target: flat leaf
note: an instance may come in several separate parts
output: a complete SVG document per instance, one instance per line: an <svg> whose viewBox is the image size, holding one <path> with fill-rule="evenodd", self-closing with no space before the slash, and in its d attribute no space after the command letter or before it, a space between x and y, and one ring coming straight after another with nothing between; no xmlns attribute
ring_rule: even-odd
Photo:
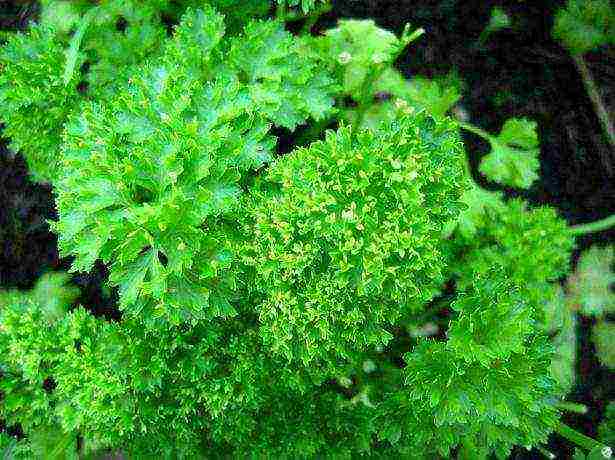
<svg viewBox="0 0 615 460"><path fill-rule="evenodd" d="M540 165L538 157L540 152L538 139L536 131L536 122L525 119L512 118L506 121L499 135L490 137L491 152L482 159L479 170L490 179L504 185L520 188L529 188L539 176L538 174Z"/></svg>
<svg viewBox="0 0 615 460"><path fill-rule="evenodd" d="M72 79L75 67L77 62L80 45L84 35L90 23L99 12L98 8L94 7L87 12L81 19L78 27L75 33L71 39L69 47L66 53L66 64L64 74L64 81L66 87Z"/></svg>
<svg viewBox="0 0 615 460"><path fill-rule="evenodd" d="M601 247L593 246L581 255L575 273L569 278L569 285L571 308L580 310L582 314L589 316L601 316L607 313L615 311L615 294L612 289L615 282L615 274L613 267L615 260L614 246Z"/></svg>

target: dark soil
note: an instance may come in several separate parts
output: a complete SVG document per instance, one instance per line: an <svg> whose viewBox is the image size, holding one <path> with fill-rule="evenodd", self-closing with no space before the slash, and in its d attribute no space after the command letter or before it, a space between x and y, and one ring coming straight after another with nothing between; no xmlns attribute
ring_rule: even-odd
<svg viewBox="0 0 615 460"><path fill-rule="evenodd" d="M534 204L548 204L555 207L572 224L593 221L615 213L615 154L609 148L577 72L568 54L550 36L554 11L564 1L398 0L337 0L332 11L324 16L313 28L314 34L334 25L339 17L373 18L379 25L399 33L407 22L425 28L427 33L398 61L398 67L409 76L418 74L431 77L457 70L467 84L461 104L473 123L495 133L509 116L526 116L538 121L541 146L541 179L523 196ZM13 159L2 143L0 156L0 286L27 288L46 270L67 269L70 261L59 259L54 235L49 232L45 220L54 218L53 196L49 187L31 183L27 178L24 162L18 155ZM578 382L569 399L589 406L587 415L565 415L566 423L593 437L608 400L615 399L615 388L612 376L598 364L589 335L593 321L582 318L579 323ZM101 265L93 273L74 277L85 293L80 301L96 314L112 319L119 319L114 296L104 296L102 286L107 272ZM615 87L607 84L615 78L615 50L605 48L587 55L586 60L612 114L615 110ZM24 28L38 9L26 1L3 1L0 5L0 30ZM476 40L488 22L491 8L496 5L503 7L511 16L512 28L494 33L481 47ZM615 229L579 238L574 263L580 251L594 244L615 243ZM474 168L487 147L481 140L469 134L465 139ZM570 444L554 435L548 448L560 458L571 458ZM518 449L513 458L538 458L539 454ZM289 144L284 132L279 145L283 151ZM475 175L488 189L497 187ZM520 195L516 191L506 190L507 195Z"/></svg>

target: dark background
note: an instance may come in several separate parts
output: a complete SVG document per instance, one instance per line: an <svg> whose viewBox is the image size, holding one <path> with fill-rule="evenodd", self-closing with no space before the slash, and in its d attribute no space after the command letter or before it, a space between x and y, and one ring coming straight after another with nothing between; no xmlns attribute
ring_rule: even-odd
<svg viewBox="0 0 615 460"><path fill-rule="evenodd" d="M564 49L550 37L554 13L563 1L371 0L335 0L333 10L322 17L313 28L314 34L333 26L340 17L372 18L381 26L400 33L406 23L426 28L426 34L399 59L397 65L407 76L420 75L434 77L456 70L466 85L460 105L469 115L472 122L492 132L498 132L506 118L524 116L537 121L541 146L541 179L527 192L504 190L510 196L522 196L535 204L550 204L571 224L590 222L615 213L615 152L610 150L572 60ZM51 187L30 182L23 159L8 152L5 139L0 144L0 287L30 288L43 271L68 268L71 260L59 259L55 237L46 226L46 219L53 219L55 214ZM593 320L581 317L578 328L577 385L568 399L589 406L586 415L566 414L564 421L585 434L594 436L608 400L615 398L614 376L599 365L589 337ZM74 280L83 289L80 302L92 310L94 314L116 320L122 315L114 307L116 294L101 287L107 274L101 264L92 273L75 275ZM587 54L585 58L612 116L615 111L615 86L607 83L615 81L615 49L604 48ZM37 16L37 4L28 1L0 0L0 30L24 29ZM488 23L492 6L501 6L512 19L511 28L494 33L481 46L477 38ZM475 174L478 163L488 146L480 139L468 133L464 138L476 178L485 188L498 189ZM579 238L572 265L581 251L592 245L615 242L615 229ZM548 448L560 458L570 458L572 452L569 443L554 435ZM519 449L513 458L534 458L540 455Z"/></svg>

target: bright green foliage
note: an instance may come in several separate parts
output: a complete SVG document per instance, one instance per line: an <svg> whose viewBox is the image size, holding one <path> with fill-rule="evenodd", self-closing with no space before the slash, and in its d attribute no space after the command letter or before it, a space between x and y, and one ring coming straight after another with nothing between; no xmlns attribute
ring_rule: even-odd
<svg viewBox="0 0 615 460"><path fill-rule="evenodd" d="M542 207L529 210L523 201L516 199L505 202L491 198L480 213L470 208L461 214L461 222L472 222L474 230L466 235L460 234L455 242L460 259L460 265L455 267L463 286L471 283L471 273L468 268L482 272L495 264L503 266L519 284L529 286L554 281L568 273L570 256L573 246L573 239L568 230L564 221L558 217L552 208Z"/></svg>
<svg viewBox="0 0 615 460"><path fill-rule="evenodd" d="M339 23L338 27L327 32L325 45L330 58L337 61L344 92L353 96L358 100L363 86L370 73L375 71L376 66L391 62L399 50L400 44L397 37L392 33L380 28L372 20L344 20Z"/></svg>
<svg viewBox="0 0 615 460"><path fill-rule="evenodd" d="M80 22L81 16L91 5L87 0L73 1L49 0L41 0L40 23L44 24L58 33L68 35L71 31Z"/></svg>
<svg viewBox="0 0 615 460"><path fill-rule="evenodd" d="M141 62L159 50L166 36L161 14L168 1L118 0L112 0L103 3L100 7L95 7L95 11L92 21L88 26L80 48L91 64L86 79L95 94L117 84L118 69L121 70ZM120 18L126 21L125 30L120 30L115 26Z"/></svg>
<svg viewBox="0 0 615 460"><path fill-rule="evenodd" d="M5 125L4 135L10 138L12 150L21 152L26 159L34 180L46 182L54 181L59 176L61 133L69 114L76 111L84 95L78 91L77 87L91 99L100 99L113 90L128 68L157 53L166 37L162 14L170 10L171 0L146 1L142 0L110 0L97 5L84 1L47 0L42 3L41 25L35 25L26 33L14 34L0 51L0 119ZM70 31L80 25L83 36L73 42L75 46L69 51ZM125 30L118 30L116 25L121 18L125 21ZM88 64L87 72L79 70L84 63ZM68 76L64 83L65 70Z"/></svg>
<svg viewBox="0 0 615 460"><path fill-rule="evenodd" d="M61 318L65 314L67 306L73 304L79 295L79 289L75 286L69 285L69 274L62 272L51 272L41 275L32 290L26 291L12 290L4 291L0 291L0 310L4 307L25 301L31 301L36 304L41 306L45 317L50 321Z"/></svg>
<svg viewBox="0 0 615 460"><path fill-rule="evenodd" d="M493 181L513 187L524 188L529 188L537 178L540 165L538 157L540 152L535 122L525 119L512 118L506 121L499 134L489 138L491 151L482 159L479 170Z"/></svg>
<svg viewBox="0 0 615 460"><path fill-rule="evenodd" d="M14 34L0 51L0 120L5 124L4 135L11 139L11 150L24 154L34 181L54 182L60 174L60 149L62 129L70 114L78 112L80 103L86 95L89 100L100 100L114 94L127 77L130 68L158 55L168 35L164 20L176 20L188 4L203 5L201 0L174 2L170 0L108 0L97 5L88 1L44 0L42 4L40 25L32 26L27 33ZM229 13L233 30L251 17L264 15L268 7L267 1L243 2L239 8L236 0L220 0L213 2ZM79 28L80 34L71 38L69 33ZM87 68L80 68L86 62ZM65 73L69 78L64 82Z"/></svg>
<svg viewBox="0 0 615 460"><path fill-rule="evenodd" d="M491 213L502 213L506 212L506 206L502 198L501 193L488 191L481 188L472 182L462 194L462 201L466 208L460 214L457 220L451 221L447 227L447 232L449 235L452 231L456 230L463 239L472 240L482 228L489 222Z"/></svg>
<svg viewBox="0 0 615 460"><path fill-rule="evenodd" d="M552 342L555 351L551 365L551 375L558 384L561 389L562 396L568 394L572 389L575 382L575 374L576 352L577 347L576 328L577 321L573 312L569 307L563 290L559 285L545 291L544 328L545 332L553 337ZM549 299L549 290L551 296Z"/></svg>
<svg viewBox="0 0 615 460"><path fill-rule="evenodd" d="M528 445L544 442L557 421L556 412L547 399L554 389L554 383L549 376L551 348L543 337L534 333L529 326L534 318L533 307L524 300L521 290L510 284L501 271L496 270L482 274L475 274L474 284L453 303L453 307L460 314L451 324L448 342L423 341L404 357L408 366L403 370L405 378L403 388L389 396L377 410L379 437L389 441L403 453L432 459L438 453L447 456L452 449L461 444L472 447L477 452L495 452L499 458L505 458L515 444ZM502 318L507 326L500 327Z"/></svg>
<svg viewBox="0 0 615 460"><path fill-rule="evenodd" d="M486 273L493 266L502 266L506 272L506 277L523 287L522 297L534 307L533 318L539 323L531 323L530 330L540 329L553 336L552 343L555 352L551 358L550 372L556 383L557 392L563 396L569 392L574 382L574 365L576 345L575 320L564 296L552 283L568 273L573 241L564 221L559 218L552 209L544 207L528 210L525 203L519 200L503 201L499 193L489 192L474 186L464 194L463 200L469 207L461 213L457 222L448 226L454 237L451 248L454 255L450 262L451 269L457 277L458 285L464 288L474 284L474 273ZM502 326L507 321L503 319L493 329L499 337L522 326L524 322L515 322L515 326ZM511 338L502 341L512 345ZM516 321L515 316L511 315L509 320ZM522 314L522 310L516 310L517 314Z"/></svg>
<svg viewBox="0 0 615 460"><path fill-rule="evenodd" d="M611 401L607 406L605 413L604 418L602 422L598 428L599 437L600 441L610 446L615 446L615 401Z"/></svg>
<svg viewBox="0 0 615 460"><path fill-rule="evenodd" d="M604 314L615 311L615 294L612 289L615 282L615 273L614 269L615 259L615 254L613 246L602 247L594 246L581 254L575 273L569 281L570 299L573 308L579 310L583 315L600 317Z"/></svg>
<svg viewBox="0 0 615 460"><path fill-rule="evenodd" d="M610 0L568 0L567 5L556 12L553 36L562 42L565 47L573 54L583 54L605 44L615 44L615 8Z"/></svg>
<svg viewBox="0 0 615 460"><path fill-rule="evenodd" d="M222 18L213 13L200 11L185 19L184 28L177 31L177 42L169 44L169 59L145 67L109 105L90 103L83 106L81 114L69 124L63 153L65 166L79 173L65 175L57 188L60 220L54 227L60 234L60 247L65 254L76 254L73 270L89 270L98 257L111 264L111 282L120 286L121 306L139 311L147 307L147 315L166 316L177 321L195 316L229 315L234 311L220 294L233 283L225 272L230 259L225 236L216 219L232 209L240 191L237 183L242 174L266 161L273 142L265 136L269 126L257 115L248 113L239 101L241 88L236 78L224 75L206 85L200 83L199 67L206 66L223 33ZM189 38L180 43L188 45L185 51L177 46L185 33ZM190 60L191 66L182 66L184 59ZM190 34L192 25L199 35Z"/></svg>
<svg viewBox="0 0 615 460"><path fill-rule="evenodd" d="M75 75L66 86L63 79L65 58L63 46L55 41L53 31L47 27L38 25L31 27L29 34L17 34L11 37L6 45L0 49L0 119L5 124L3 135L11 139L11 150L20 151L27 157L29 167L34 179L38 181L49 181L56 173L56 166L60 148L62 125L70 110L80 98L76 89L79 80Z"/></svg>
<svg viewBox="0 0 615 460"><path fill-rule="evenodd" d="M502 273L489 271L485 272L474 272L473 277L473 285L464 296L460 296L451 306L459 314L449 327L447 348L457 353L460 359L481 364L486 367L496 359L504 359L512 353L522 353L525 339L532 331L535 314L526 299L525 292L518 288Z"/></svg>
<svg viewBox="0 0 615 460"><path fill-rule="evenodd" d="M596 348L597 355L601 363L606 367L611 369L615 369L615 323L604 320L595 325L592 330L592 340Z"/></svg>
<svg viewBox="0 0 615 460"><path fill-rule="evenodd" d="M58 109L38 140L48 144L61 170L38 152L28 162L40 161L54 178L59 220L53 224L63 256L74 256L73 271L88 271L99 258L110 268L109 285L118 287L122 321L108 322L72 305L78 295L65 274L45 274L32 291L0 293L0 416L7 426L21 425L26 438L19 442L0 432L0 450L9 448L12 458L86 458L114 451L127 458L434 458L459 452L460 458L505 457L515 445L530 447L542 444L558 422L556 404L571 387L575 321L555 283L567 273L573 239L563 220L547 206L531 209L521 200L504 201L501 194L482 190L468 178L457 124L445 116L461 95L456 79L406 81L392 66L397 56L421 31L399 38L367 21L347 20L321 37L292 36L279 20L261 21L269 2L228 0L66 2L43 0L42 25L11 39L1 53L15 52L3 73L21 83L0 86L0 93L24 119L20 133L36 133L29 120ZM483 165L498 161L495 176L507 185L528 186L537 172L535 125L525 120L509 120L500 136L492 136L493 151ZM274 125L292 130L307 123L292 153L274 159ZM295 18L318 7L316 1L291 1L279 9L281 17ZM341 126L310 144L332 120ZM83 96L75 88L82 80L90 85ZM164 22L179 22L170 37ZM440 340L423 338L442 331ZM345 107L348 96L359 105ZM34 90L24 83L32 75Z"/></svg>
<svg viewBox="0 0 615 460"><path fill-rule="evenodd" d="M25 430L45 422L52 405L52 400L44 388L44 381L52 376L52 369L63 351L60 336L49 332L50 327L62 319L78 295L78 290L67 284L67 276L63 273L50 273L43 276L31 291L24 292L15 290L0 292L0 369L2 373L0 380L0 390L3 394L0 416L10 424L21 423Z"/></svg>
<svg viewBox="0 0 615 460"><path fill-rule="evenodd" d="M253 208L255 224L246 231L254 234L254 248L244 256L246 263L255 267L259 282L268 297L259 308L263 339L277 351L290 358L299 358L305 363L328 356L349 357L349 351L387 342L390 336L382 327L396 321L404 310L435 295L442 280L442 257L438 251L438 235L444 222L457 214L462 170L460 141L452 124L423 115L416 118L405 117L388 125L380 135L365 131L354 137L349 128L342 128L337 134L329 132L325 141L295 152L272 166L260 186Z"/></svg>
<svg viewBox="0 0 615 460"><path fill-rule="evenodd" d="M375 129L383 122L388 122L397 117L400 112L408 114L414 111L425 110L433 116L442 117L460 98L459 81L452 75L445 79L431 80L416 76L408 82L393 66L395 60L411 41L415 40L422 33L421 29L410 33L410 27L406 27L401 37L379 27L372 20L341 20L337 28L327 31L324 37L314 39L312 45L323 57L338 80L343 95L351 98L358 105L341 106L340 118L352 123L360 123L360 127Z"/></svg>
<svg viewBox="0 0 615 460"><path fill-rule="evenodd" d="M76 433L66 433L59 427L55 425L50 426L42 425L30 431L26 442L18 443L13 456L17 458L32 459L69 460L76 460L80 458L77 449L78 441Z"/></svg>
<svg viewBox="0 0 615 460"><path fill-rule="evenodd" d="M370 423L366 413L330 390L311 387L301 371L276 360L260 345L257 331L237 321L212 322L192 328L174 327L150 332L137 322L108 323L94 319L81 308L52 323L41 316L39 305L30 302L3 310L1 343L3 370L3 417L23 423L32 452L46 445L53 446L69 459L71 451L66 446L80 432L84 437L84 453L110 448L122 449L129 457L146 458L202 458L206 453L238 455L248 450L267 457L306 457L312 453L339 452L345 456L356 449L369 449ZM30 394L16 411L17 389L40 387L42 375L52 376L57 385L50 394L40 390L39 401Z"/></svg>
<svg viewBox="0 0 615 460"><path fill-rule="evenodd" d="M31 450L26 440L18 440L4 432L0 432L0 457L7 460L27 459L32 458L31 454Z"/></svg>
<svg viewBox="0 0 615 460"><path fill-rule="evenodd" d="M445 116L461 97L460 89L461 83L453 74L441 79L429 79L419 76L406 80L399 71L391 67L383 72L380 78L373 84L371 97L375 98L374 103L367 109L362 125L375 129L385 120L389 120L396 117L398 113L413 113L423 110L435 117ZM357 110L351 107L344 111L345 119L351 122L356 119Z"/></svg>
<svg viewBox="0 0 615 460"><path fill-rule="evenodd" d="M326 77L314 77L315 63L308 56L300 57L290 35L275 23L252 23L245 30L252 47L240 47L246 36L231 42L227 60L223 57L220 43L224 30L221 16L208 9L188 12L161 58L139 69L108 104L87 103L68 125L63 152L64 164L68 171L57 185L59 220L54 226L62 253L77 255L72 270L88 271L99 257L111 266L111 283L120 286L121 307L133 313L179 321L234 315L235 311L228 301L235 282L231 267L232 255L229 251L233 230L223 222L235 212L241 191L239 182L269 159L275 140L267 134L271 126L269 120L291 127L312 116L321 118L334 102L327 93L329 82ZM308 104L302 95L306 87L311 97Z"/></svg>
<svg viewBox="0 0 615 460"><path fill-rule="evenodd" d="M431 80L423 77L417 76L390 90L386 87L382 89L405 101L415 110L425 110L434 116L439 117L445 116L450 109L456 104L461 97L460 90L461 82L452 74L445 78ZM395 101L398 105L403 102Z"/></svg>
<svg viewBox="0 0 615 460"><path fill-rule="evenodd" d="M342 86L344 94L348 94L358 102L366 96L364 93L371 80L392 65L394 61L413 38L407 27L402 36L398 37L394 34L379 27L371 20L358 20L351 19L339 21L338 27L328 30L325 36L319 39L316 45L328 58Z"/></svg>
<svg viewBox="0 0 615 460"><path fill-rule="evenodd" d="M276 125L293 129L308 118L312 118L317 121L331 114L333 100L331 92L333 81L326 73L320 71L318 60L311 54L307 44L286 32L281 25L275 22L254 22L246 26L244 34L231 41L228 59L234 70L238 72L240 80L246 83L255 111L262 113Z"/></svg>
<svg viewBox="0 0 615 460"><path fill-rule="evenodd" d="M602 460L611 458L612 454L612 448L600 445L596 445L591 449L586 450L579 448L575 448L573 453L572 460Z"/></svg>

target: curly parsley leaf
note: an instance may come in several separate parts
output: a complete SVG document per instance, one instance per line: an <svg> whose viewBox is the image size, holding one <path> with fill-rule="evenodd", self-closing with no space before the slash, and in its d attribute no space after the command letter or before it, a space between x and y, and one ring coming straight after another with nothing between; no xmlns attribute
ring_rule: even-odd
<svg viewBox="0 0 615 460"><path fill-rule="evenodd" d="M234 284L228 252L232 232L225 228L223 219L236 209L240 192L239 182L247 173L268 161L275 141L268 135L270 124L251 109L242 86L235 75L226 72L209 81L201 81L212 65L213 53L223 34L223 23L220 15L209 9L188 12L162 58L148 63L132 76L128 85L120 90L109 104L87 102L67 126L63 154L66 173L57 185L59 221L52 226L60 234L59 245L63 253L76 255L72 270L87 271L98 258L111 266L110 283L120 286L120 307L131 313L175 321L235 314L225 297Z"/></svg>
<svg viewBox="0 0 615 460"><path fill-rule="evenodd" d="M426 114L415 117L402 116L376 132L366 130L355 136L348 126L328 133L324 142L317 142L277 161L251 196L251 214L254 221L246 224L246 233L255 236L252 246L244 248L243 259L247 266L254 266L258 277L253 284L267 296L259 306L262 337L273 349L291 359L297 359L307 363L321 360L334 362L332 357L347 358L362 347L386 343L392 335L383 327L438 292L442 274L443 258L437 244L443 224L458 213L463 171L461 144L453 123L445 119L435 120Z"/></svg>
<svg viewBox="0 0 615 460"><path fill-rule="evenodd" d="M334 82L319 66L323 65L302 39L294 37L283 28L282 23L270 22L253 22L247 25L243 35L232 40L227 61L246 83L251 100L255 107L276 125L292 129L309 118L320 120L332 114Z"/></svg>

